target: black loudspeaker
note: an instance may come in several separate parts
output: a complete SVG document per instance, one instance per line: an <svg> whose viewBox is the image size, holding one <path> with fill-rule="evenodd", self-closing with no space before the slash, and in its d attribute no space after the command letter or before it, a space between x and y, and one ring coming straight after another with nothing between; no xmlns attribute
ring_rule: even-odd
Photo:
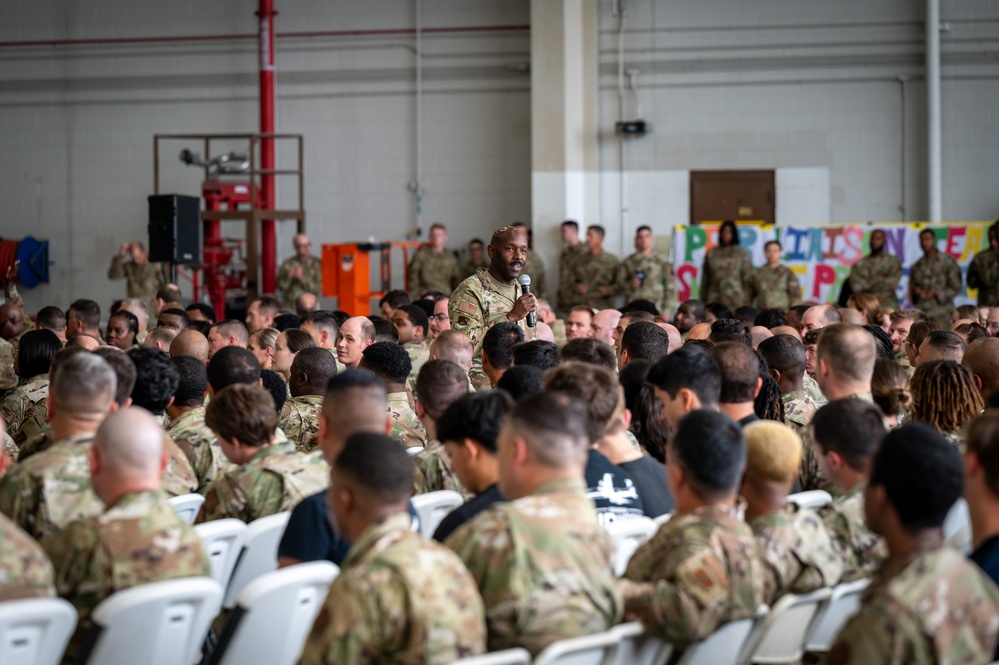
<svg viewBox="0 0 999 665"><path fill-rule="evenodd" d="M148 196L149 212L148 232L149 238L149 260L155 262L168 262L176 264L199 264L201 260L202 234L202 225L200 217L200 198L173 194Z"/></svg>

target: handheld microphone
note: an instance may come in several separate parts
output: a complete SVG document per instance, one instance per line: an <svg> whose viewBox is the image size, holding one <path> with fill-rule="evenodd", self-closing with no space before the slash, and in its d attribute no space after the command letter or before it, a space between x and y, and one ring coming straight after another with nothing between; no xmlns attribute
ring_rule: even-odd
<svg viewBox="0 0 999 665"><path fill-rule="evenodd" d="M530 290L531 280L529 276L525 274L521 274L518 279L524 293L526 294L531 292ZM535 312L528 312L526 320L528 327L533 328L536 326Z"/></svg>

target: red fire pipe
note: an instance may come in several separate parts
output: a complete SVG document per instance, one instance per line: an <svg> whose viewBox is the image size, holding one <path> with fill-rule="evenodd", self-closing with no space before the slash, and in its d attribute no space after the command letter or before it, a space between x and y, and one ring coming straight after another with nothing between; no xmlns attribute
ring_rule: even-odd
<svg viewBox="0 0 999 665"><path fill-rule="evenodd" d="M275 55L274 51L275 45L273 0L259 0L259 45L260 67L259 81L260 93L260 130L262 134L275 134L275 88L274 75ZM262 224L261 237L262 293L273 294L276 290L276 257L277 253L275 220L264 220ZM276 209L275 175L266 172L262 177L262 190L263 205L265 209ZM266 171L275 169L274 139L263 138L261 144L261 168Z"/></svg>

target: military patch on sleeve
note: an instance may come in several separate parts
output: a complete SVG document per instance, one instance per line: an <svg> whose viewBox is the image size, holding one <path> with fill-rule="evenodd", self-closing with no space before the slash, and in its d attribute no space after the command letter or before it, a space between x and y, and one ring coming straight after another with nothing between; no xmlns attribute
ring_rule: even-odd
<svg viewBox="0 0 999 665"><path fill-rule="evenodd" d="M727 596L729 584L726 574L717 558L710 552L706 551L684 563L677 572L677 581L687 588L688 592L698 600L702 607L709 607Z"/></svg>
<svg viewBox="0 0 999 665"><path fill-rule="evenodd" d="M476 314L478 311L478 307L474 302L467 300L462 299L459 303L456 309L461 312L468 314Z"/></svg>
<svg viewBox="0 0 999 665"><path fill-rule="evenodd" d="M470 325L470 317L462 315L457 318L456 325L460 327L466 327Z"/></svg>

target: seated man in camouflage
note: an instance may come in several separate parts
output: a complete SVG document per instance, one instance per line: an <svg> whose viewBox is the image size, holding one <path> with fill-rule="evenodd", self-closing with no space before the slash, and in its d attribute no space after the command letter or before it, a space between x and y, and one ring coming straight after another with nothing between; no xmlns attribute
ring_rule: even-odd
<svg viewBox="0 0 999 665"><path fill-rule="evenodd" d="M869 530L865 522L864 490L871 461L885 434L882 413L878 407L858 399L844 399L831 402L817 411L812 423L815 450L824 475L844 493L819 511L834 545L844 563L843 582L870 576L881 565L887 554L884 541Z"/></svg>
<svg viewBox="0 0 999 665"><path fill-rule="evenodd" d="M218 437L223 453L237 467L216 479L208 486L199 521L234 517L248 523L265 516L291 510L303 499L323 489L326 485L328 466L319 455L299 453L291 442L276 443L277 416L272 398L266 390L258 386L235 384L214 395L206 410L206 423Z"/></svg>
<svg viewBox="0 0 999 665"><path fill-rule="evenodd" d="M853 663L985 663L991 661L999 638L999 590L987 576L959 553L944 545L942 528L948 513L963 491L964 472L960 453L937 432L922 423L890 431L875 454L867 487L864 491L867 525L886 540L889 556L863 595L860 609L839 634L828 658L830 665Z"/></svg>
<svg viewBox="0 0 999 665"><path fill-rule="evenodd" d="M137 406L112 413L101 425L89 450L90 482L94 492L105 505L103 512L71 523L65 529L46 538L42 543L55 568L57 593L75 606L80 616L80 622L67 654L77 650L91 625L90 615L98 604L113 593L138 585L170 579L195 576L210 576L211 570L203 545L194 530L178 516L159 487L164 466L162 431L149 413Z"/></svg>
<svg viewBox="0 0 999 665"><path fill-rule="evenodd" d="M500 431L498 450L500 491L511 502L496 504L459 528L444 543L458 553L472 574L485 601L489 651L521 646L535 655L554 641L603 631L619 622L622 609L612 566L613 543L599 523L592 503L586 496L583 478L589 445L585 410L565 395L543 391L515 406Z"/></svg>
<svg viewBox="0 0 999 665"><path fill-rule="evenodd" d="M406 505L413 479L413 467L407 455L393 440L383 434L363 433L349 437L331 467L329 498L333 518L345 537L354 543L308 636L300 662L304 665L335 663L424 663L430 665L445 665L457 659L482 653L485 648L485 630L482 601L467 570L452 551L434 542L424 540L412 531Z"/></svg>
<svg viewBox="0 0 999 665"><path fill-rule="evenodd" d="M364 348L359 367L370 371L384 381L387 391L387 411L392 419L391 436L406 447L425 447L427 440L426 429L410 404L406 388L406 381L411 371L411 362L405 349L393 342L377 342Z"/></svg>
<svg viewBox="0 0 999 665"><path fill-rule="evenodd" d="M772 421L764 420L748 425L743 431L747 444L747 464L740 491L746 502L745 520L755 533L764 570L765 602L771 604L784 593L806 593L838 583L844 567L819 516L813 511L788 503L787 496L795 482L800 461L802 445L798 436L788 426Z"/></svg>
<svg viewBox="0 0 999 665"><path fill-rule="evenodd" d="M736 502L738 489L746 458L746 446L740 429L728 416L714 411L696 410L681 418L673 440L667 446L666 478L676 502L675 516L648 541L639 547L629 563L621 588L625 598L626 616L640 620L647 631L667 641L681 645L704 639L724 623L751 616L763 601L763 572L752 530L739 517Z"/></svg>
<svg viewBox="0 0 999 665"><path fill-rule="evenodd" d="M318 430L318 418L328 383L338 373L334 357L325 349L311 347L303 349L296 354L290 369L289 387L292 395L285 403L281 411L279 425L289 440L302 452L310 452L317 446Z"/></svg>
<svg viewBox="0 0 999 665"><path fill-rule="evenodd" d="M49 404L49 421L54 439L51 445L10 469L0 480L0 510L36 539L58 531L74 520L101 513L103 506L90 487L87 459L94 433L111 410L117 385L116 373L105 360L91 353L77 352L58 364L50 385Z"/></svg>
<svg viewBox="0 0 999 665"><path fill-rule="evenodd" d="M447 360L433 360L424 364L417 379L417 398L415 412L426 429L428 442L425 448L412 456L416 469L414 481L414 494L448 489L457 491L470 498L457 476L452 473L443 444L437 437L437 421L449 406L469 392L467 374L461 367Z"/></svg>

